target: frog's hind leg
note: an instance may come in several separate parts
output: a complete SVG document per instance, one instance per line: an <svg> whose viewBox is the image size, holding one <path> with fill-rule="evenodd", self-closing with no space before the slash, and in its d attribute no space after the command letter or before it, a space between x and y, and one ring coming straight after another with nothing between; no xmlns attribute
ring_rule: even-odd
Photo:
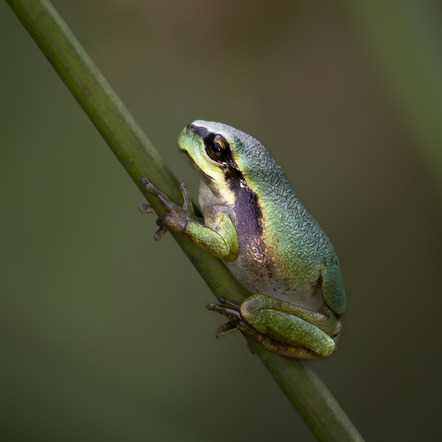
<svg viewBox="0 0 442 442"><path fill-rule="evenodd" d="M317 359L328 357L336 351L336 343L330 336L319 328L322 322L327 322L327 318L319 313L306 311L306 310L263 295L252 295L243 302L240 310L243 321L250 328L254 329L256 336L251 335L269 349L278 353L285 354L300 358Z"/></svg>
<svg viewBox="0 0 442 442"><path fill-rule="evenodd" d="M286 356L304 359L320 359L331 355L334 351L336 346L333 340L315 326L292 314L272 309L262 309L256 308L256 303L263 308L263 302L270 298L264 296L262 300L260 295L253 295L240 305L234 303L225 299L220 300L221 304L207 304L207 310L219 313L227 317L228 322L220 326L217 333L217 338L236 329L260 343L268 350Z"/></svg>

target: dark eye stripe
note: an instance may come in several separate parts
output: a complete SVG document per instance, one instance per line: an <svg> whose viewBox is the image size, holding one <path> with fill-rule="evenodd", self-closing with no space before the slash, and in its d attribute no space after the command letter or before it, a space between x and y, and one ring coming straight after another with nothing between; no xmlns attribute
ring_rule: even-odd
<svg viewBox="0 0 442 442"><path fill-rule="evenodd" d="M212 142L215 136L215 135L206 128L201 126L195 126L194 124L190 124L186 127L192 132L195 133L200 136L203 140L206 145L208 141Z"/></svg>

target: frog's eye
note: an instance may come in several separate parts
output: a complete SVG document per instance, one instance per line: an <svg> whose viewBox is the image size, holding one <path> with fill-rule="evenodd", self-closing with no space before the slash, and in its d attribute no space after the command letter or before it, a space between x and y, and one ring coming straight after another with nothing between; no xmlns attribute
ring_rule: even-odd
<svg viewBox="0 0 442 442"><path fill-rule="evenodd" d="M217 162L225 162L229 160L231 156L231 152L229 144L225 138L220 135L216 135L212 142L206 146L206 151L209 157L213 160Z"/></svg>

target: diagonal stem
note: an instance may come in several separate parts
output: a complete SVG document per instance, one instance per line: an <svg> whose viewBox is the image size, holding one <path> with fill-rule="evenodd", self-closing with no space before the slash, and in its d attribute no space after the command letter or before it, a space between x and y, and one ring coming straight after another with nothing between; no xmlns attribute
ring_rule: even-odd
<svg viewBox="0 0 442 442"><path fill-rule="evenodd" d="M163 162L155 149L66 25L48 0L6 0L105 140L127 172L157 212L162 214L162 207L155 198L145 192L140 183L140 179L146 176L173 199L178 201L182 199L177 180ZM322 441L357 441L363 440L356 429L322 382L306 363L269 352L256 343L249 340L250 347L258 355L317 438ZM247 292L233 277L222 263L179 236L174 236L177 241L214 293L219 298L224 297L239 302L247 296Z"/></svg>

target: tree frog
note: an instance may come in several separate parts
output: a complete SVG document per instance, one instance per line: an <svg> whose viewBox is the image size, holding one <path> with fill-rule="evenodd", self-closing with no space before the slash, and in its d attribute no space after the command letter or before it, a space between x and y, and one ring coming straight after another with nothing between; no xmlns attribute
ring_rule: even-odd
<svg viewBox="0 0 442 442"><path fill-rule="evenodd" d="M178 140L179 149L201 178L199 198L203 219L195 216L187 187L183 184L184 207L177 205L145 178L141 182L147 190L158 197L166 210L166 215L158 219L159 230L154 237L159 240L168 229L177 232L224 262L231 272L252 295L238 305L223 298L219 305L209 305L208 309L225 315L229 321L219 329L222 334L235 328L257 340L267 349L280 354L301 359L322 359L334 354L341 329L340 317L346 307L346 297L341 269L334 247L317 222L297 197L281 167L262 143L248 134L222 123L197 120L183 128ZM140 209L143 213L152 211L149 205L141 205Z"/></svg>

